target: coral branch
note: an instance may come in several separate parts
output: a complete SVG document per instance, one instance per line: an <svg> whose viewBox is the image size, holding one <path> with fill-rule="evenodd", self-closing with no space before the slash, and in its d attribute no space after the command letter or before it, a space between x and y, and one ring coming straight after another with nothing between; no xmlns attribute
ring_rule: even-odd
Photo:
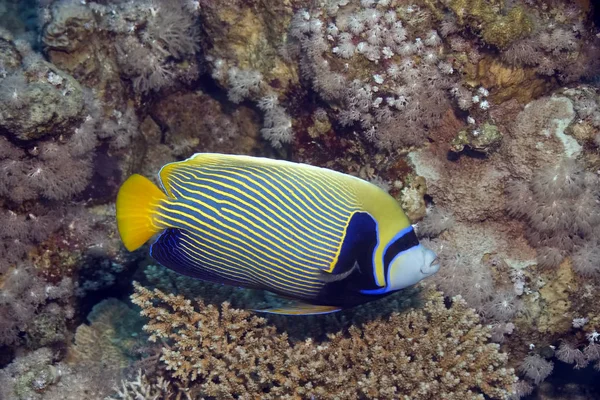
<svg viewBox="0 0 600 400"><path fill-rule="evenodd" d="M151 340L163 339L166 343L161 359L172 376L183 383L197 396L224 399L243 395L263 399L286 398L371 398L390 399L394 398L427 399L491 398L500 399L508 398L516 381L514 370L506 368L507 356L499 352L497 345L488 343L490 329L479 324L479 319L460 297L453 298L453 305L447 308L440 293L431 292L423 309L413 310L404 314L394 313L387 320L379 319L329 335L328 340L317 342L310 339L293 344L285 333L279 333L263 319L242 310L232 309L227 302L220 309L197 300L195 305L184 297L146 289L136 283L133 302L142 308L142 314L150 319L144 329L152 334Z"/></svg>

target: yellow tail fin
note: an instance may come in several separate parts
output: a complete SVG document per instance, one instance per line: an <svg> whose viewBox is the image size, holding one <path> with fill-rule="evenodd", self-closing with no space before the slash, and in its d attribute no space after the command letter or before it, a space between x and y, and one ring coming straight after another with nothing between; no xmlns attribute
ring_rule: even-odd
<svg viewBox="0 0 600 400"><path fill-rule="evenodd" d="M163 230L152 223L156 207L162 200L166 199L166 195L152 182L143 176L134 174L125 181L120 188L117 197L116 208L116 212L118 228L121 238L127 250L134 251L145 243L155 234Z"/></svg>

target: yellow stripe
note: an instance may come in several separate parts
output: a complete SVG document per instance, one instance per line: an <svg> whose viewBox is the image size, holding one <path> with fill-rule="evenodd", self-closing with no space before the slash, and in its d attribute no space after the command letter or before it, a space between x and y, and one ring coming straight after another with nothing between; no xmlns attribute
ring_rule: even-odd
<svg viewBox="0 0 600 400"><path fill-rule="evenodd" d="M256 276L255 272L255 268L240 262L234 266L231 261L214 252L208 247L204 249L199 248L197 243L199 243L195 238L187 236L183 236L179 239L186 244L189 248L182 245L184 247L195 257L206 260L207 263L219 273L225 276L229 276L226 271L234 270L236 269L242 273L241 278L237 278L243 280L248 280L259 286L264 284L260 277Z"/></svg>
<svg viewBox="0 0 600 400"><path fill-rule="evenodd" d="M330 195L336 199L334 200L330 200L316 183L311 181L307 186L303 176L289 174L288 177L292 179L295 183L310 192L319 194L314 196L314 200L318 202L323 206L331 209L331 211L345 218L347 218L348 213L356 209L356 205L347 205L337 198L338 196L344 194L337 190ZM324 201L330 202L327 205ZM285 177L281 178L285 180ZM327 190L331 192L331 189Z"/></svg>
<svg viewBox="0 0 600 400"><path fill-rule="evenodd" d="M326 192L330 193L333 187L336 192L343 193L339 198L340 201L345 201L345 205L349 207L356 208L358 199L354 190L353 186L348 184L347 180L351 180L356 178L330 170L323 171L321 170L315 170L305 174L310 178L310 182L318 186ZM295 169L291 167L284 167L283 170L287 171L289 174L294 175ZM297 174L298 177L304 178L305 176L301 174Z"/></svg>
<svg viewBox="0 0 600 400"><path fill-rule="evenodd" d="M290 287L286 285L277 285L282 282L267 275L260 274L256 267L248 266L244 261L238 261L240 265L244 265L243 269L246 271L244 278L259 287L278 288L283 291L290 291L294 293L300 293L303 295L313 295L320 289L316 287L313 291L309 292L297 287ZM184 242L197 250L190 249L188 250L198 257L202 257L202 252L223 261L208 260L211 265L216 264L224 265L230 269L232 268L231 261L223 257L210 252L206 250L197 249L195 245L186 240ZM215 267L218 271L222 271L222 269ZM241 284L244 279L238 280ZM194 241L196 240L192 238L188 238ZM280 289L283 288L290 288L288 289ZM237 279L230 279L235 281Z"/></svg>
<svg viewBox="0 0 600 400"><path fill-rule="evenodd" d="M291 231L265 214L265 213L238 197L235 197L234 199L254 210L276 224L283 229L287 231L295 237L297 237L309 245L324 251L334 253L338 243L327 243L323 241L315 240L315 237L307 236L305 240L299 233L304 233L302 232L295 232ZM217 189L212 185L204 185L191 181L185 183L185 185L190 185L211 190L226 197L230 197L231 193L224 192ZM225 187L234 191L239 192L239 188L223 182L218 182L219 185ZM210 183L214 183L214 181L207 179L202 179L187 170L183 172L192 175L193 179L198 180L206 181ZM330 248L318 246L316 243L320 243L324 246L328 246ZM200 192L195 192L184 187L185 189L191 192L202 194ZM282 222L289 223L289 221L282 218ZM325 238L326 240L331 241L331 239Z"/></svg>
<svg viewBox="0 0 600 400"><path fill-rule="evenodd" d="M278 171L269 169L269 170L257 168L252 166L244 167L246 168L231 167L227 166L227 171L234 168L243 171L252 171L265 173L277 176L279 178L279 182L286 182L295 190L291 190L291 194L303 205L305 210L315 209L321 212L322 217L330 220L332 224L341 223L345 225L348 211L347 209L346 216L337 211L332 210L331 205L322 204L329 209L325 210L313 202L312 197L317 198L321 202L318 198L320 196L315 196L313 189L302 185L297 182L293 182L280 175ZM306 195L307 200L313 205L311 207L303 201L296 193L296 191L301 192ZM299 188L300 185L307 191L303 193ZM342 215L338 217L332 213L334 213ZM331 216L331 219L327 218ZM282 186L286 186L282 184Z"/></svg>
<svg viewBox="0 0 600 400"><path fill-rule="evenodd" d="M278 269L276 270L265 265L262 266L275 274L282 275L290 279L307 278L307 275L301 276L294 278L294 276L286 274L284 269L280 269L280 266L272 262L263 259L264 264L268 264ZM179 211L166 208L163 205L158 208L166 211L192 219L200 225L209 227L211 226L193 217ZM184 225L193 230L199 231L197 227L185 221L172 217L172 216L163 214L157 211L157 213L162 217ZM209 232L204 232L200 231L203 235L207 235L236 248L240 248L243 250L245 249L241 246L230 242ZM232 248L224 248L227 253L232 252L244 258L244 254L236 251ZM306 285L280 278L284 281L294 285L306 286ZM210 241L210 243L219 247L223 247L217 243ZM217 232L225 234L225 233L217 230ZM264 254L264 251L259 253Z"/></svg>
<svg viewBox="0 0 600 400"><path fill-rule="evenodd" d="M210 265L211 269L201 266L197 267L200 269L207 270L211 273L214 268L216 274L233 281L244 282L242 281L253 280L246 274L233 274L234 269L230 268L224 268L223 264L206 257L203 253L210 254L207 252L202 252L197 249L195 244L188 241L187 238L181 237L180 238L179 246L184 250L184 254L189 258L193 260L198 260ZM243 271L239 271L241 268L237 271L242 272L246 271L245 267ZM252 283L258 283L257 281ZM216 266L221 265L222 267Z"/></svg>
<svg viewBox="0 0 600 400"><path fill-rule="evenodd" d="M296 170L292 168L285 167L282 170L287 172L289 175L305 181L310 178L309 184L313 185L322 190L320 193L330 193L339 202L340 206L355 209L357 208L358 202L354 192L348 190L347 185L337 180L328 178L327 174L320 173L320 171L310 171L310 174L302 175L304 174L295 174ZM326 196L322 194L324 198L328 198Z"/></svg>
<svg viewBox="0 0 600 400"><path fill-rule="evenodd" d="M316 228L318 223L328 230L338 230L342 227L332 221L332 225L325 223L324 218L327 214L319 216L322 218L316 218L312 217L310 212L308 212L311 208L296 196L293 190L289 190L291 194L305 206L303 207L293 208L290 204L298 204L276 185L271 183L267 177L257 174L249 169L242 169L241 174L231 170L236 167L218 168L212 170L210 166L206 168L203 168L203 172L206 170L210 170L215 172L228 173L245 179L264 189L268 193L269 193L279 200L283 197L286 200L281 203L291 212L307 223ZM279 195L278 197L272 190L275 190ZM231 179L233 178L224 177L226 178ZM307 218L310 218L310 222Z"/></svg>
<svg viewBox="0 0 600 400"><path fill-rule="evenodd" d="M295 253L287 248L283 248L278 245L276 247L288 253L302 261L310 264L321 265L325 266L329 263L330 255L325 259L314 256L315 252L309 250L314 259L312 260L303 257L299 249L292 247L298 252ZM231 214L236 217L268 234L285 245L287 245L287 243L273 234L268 232L267 230L247 219L242 215L234 211L229 209L223 208L223 211ZM229 221L231 221L241 226L244 226L237 221L223 216ZM272 242L264 236L257 233L259 236L270 243ZM319 270L323 268L317 268Z"/></svg>
<svg viewBox="0 0 600 400"><path fill-rule="evenodd" d="M228 155L212 153L199 153L184 161L176 163L182 166L187 165L197 169L201 170L204 165L227 166L257 166L267 168L278 169L290 171L294 176L307 176L315 179L316 182L324 181L325 185L324 190L329 191L331 186L335 187L340 191L345 193L351 198L360 201L360 197L356 190L358 183L366 183L363 180L346 174L329 169L285 161L257 157L234 155ZM354 208L358 204L348 204Z"/></svg>
<svg viewBox="0 0 600 400"><path fill-rule="evenodd" d="M339 255L340 255L343 244L343 242L341 242L334 256L333 260L332 260L328 269L327 272L331 273L334 269L339 259ZM347 229L353 216L356 213L353 213L345 225L342 237L344 237L345 238L347 233Z"/></svg>
<svg viewBox="0 0 600 400"><path fill-rule="evenodd" d="M226 270L234 270L236 269L242 273L242 279L250 280L257 284L261 284L260 277L256 276L254 267L246 264L243 260L237 259L234 265L231 260L226 258L221 254L214 252L212 247L207 246L201 247L202 246L198 240L189 234L186 236L182 236L180 240L189 246L188 251L192 252L194 256L204 260L213 268L223 275L227 276Z"/></svg>
<svg viewBox="0 0 600 400"><path fill-rule="evenodd" d="M221 171L236 175L247 179L252 182L262 187L266 191L273 194L273 195L280 200L282 196L285 200L282 204L289 210L306 222L315 227L319 224L327 231L339 231L341 227L340 224L327 218L327 213L323 214L324 215L319 214L319 218L315 218L310 212L311 208L305 202L298 198L293 189L288 192L301 203L303 207L298 207L298 203L288 196L281 188L267 180L263 177L255 174L250 171L244 171L247 173L235 173L229 168L225 171L221 170ZM266 185L278 192L280 196L276 196L273 192L268 189L265 185ZM297 208L292 207L291 204L297 205ZM250 178L257 178L255 180ZM264 183L260 183L261 180Z"/></svg>
<svg viewBox="0 0 600 400"><path fill-rule="evenodd" d="M221 211L207 204L203 204L188 196L185 196L173 187L172 189L177 195L195 203L201 206L201 208L191 206L182 202L174 202L168 201L165 203L177 206L184 207L194 211L208 219L221 227L230 229L249 241L263 247L264 245L252 237L236 229L231 225L224 224L222 221L212 216L201 211L202 208L209 209L223 219L240 227L245 228L245 226L232 219L227 217L221 213ZM273 252L274 256L272 258L276 259L279 258L284 259L291 263L291 264L298 263L299 259L295 260L277 252ZM263 236L257 233L257 236L261 237L270 245L282 251L286 251L282 247ZM304 259L300 256L291 253L292 256L302 259L305 262L312 264L314 262ZM308 269L315 270L319 270L326 267L326 262L322 268L311 268L307 266ZM300 269L293 267L290 264L289 268L296 270ZM227 236L237 239L240 239L232 235ZM211 224L207 224L207 226L211 226Z"/></svg>
<svg viewBox="0 0 600 400"><path fill-rule="evenodd" d="M319 189L313 185L306 185L297 179L298 177L291 174L287 175L282 175L279 170L276 171L269 171L267 172L278 177L280 182L284 182L289 184L293 188L304 195L311 204L310 206L303 202L301 198L297 199L305 205L306 209L314 209L319 210L324 217L330 216L333 220L343 224L345 223L348 215L352 210L353 208L344 209L333 201L327 204L323 201L330 201L328 197L323 194ZM291 193L296 197L295 191Z"/></svg>
<svg viewBox="0 0 600 400"><path fill-rule="evenodd" d="M248 208L251 209L268 220L269 225L274 224L285 231L293 237L287 236L280 231L275 229L273 230L281 235L287 241L291 242L305 250L323 257L330 259L335 251L334 248L325 248L316 245L313 238L313 242L308 241L309 237L305 240L298 233L294 232L276 220L272 218L261 210L243 200L236 198L235 201L238 201ZM227 200L222 200L204 193L204 192L193 190L188 187L190 185L210 190L225 197L226 196L231 196L227 193L219 190L213 186L200 184L195 182L183 181L173 173L171 177L178 181L186 191L196 194L200 196L209 198L217 203L227 205L237 209L243 212L249 212L237 204ZM307 247L293 238L297 237L308 245L313 247ZM326 253L323 253L317 250L321 250ZM254 215L260 220L254 213Z"/></svg>
<svg viewBox="0 0 600 400"><path fill-rule="evenodd" d="M282 213L291 220L298 222L298 219L293 217L287 212L282 209L275 203L263 195L262 193L247 185L243 182L233 178L217 174L209 174L203 167L202 174L205 175L225 179L235 183L256 194L267 203ZM314 229L326 233L324 234L319 234L313 230L313 234L319 235L319 239L324 240L333 241L327 237L326 234L333 234L329 232L320 227L319 227L307 220L304 216L300 215L288 206L285 201L280 203L290 211L295 214L303 221ZM275 198L280 198L253 180L252 182L263 189ZM232 174L243 178L247 178L247 176L241 174L237 174L232 172ZM190 172L196 179L200 179L191 172ZM284 195L287 200L290 201L288 197ZM334 233L333 236L340 236ZM239 187L235 189L239 192ZM220 183L218 180L214 183Z"/></svg>
<svg viewBox="0 0 600 400"><path fill-rule="evenodd" d="M208 214L204 213L192 206L182 203L175 203L179 207L184 207L190 210L197 212L204 217L215 224L206 223L186 213L173 210L170 211L180 215L184 215L198 223L210 228L212 227L215 231L231 239L238 240L242 237L248 240L246 241L248 247L264 256L276 261L270 264L280 267L280 264L275 263L282 259L287 261L291 264L287 266L292 270L304 273L309 272L304 269L293 267L292 264L297 263L297 261L275 252L271 253L263 251L247 242L250 242L258 246L268 247L257 241L248 235L230 226L223 224L222 222ZM239 236L233 235L217 228L217 226L231 230ZM320 268L311 268L306 268L317 272ZM217 213L222 216L217 210L213 209ZM211 207L205 205L206 209ZM166 203L174 205L173 203Z"/></svg>
<svg viewBox="0 0 600 400"><path fill-rule="evenodd" d="M157 219L155 214L152 214L149 218L149 222L152 226L155 229L159 232L169 227L169 226L163 223L158 219ZM151 205L155 210L157 208L160 203L161 202L156 202L151 204Z"/></svg>

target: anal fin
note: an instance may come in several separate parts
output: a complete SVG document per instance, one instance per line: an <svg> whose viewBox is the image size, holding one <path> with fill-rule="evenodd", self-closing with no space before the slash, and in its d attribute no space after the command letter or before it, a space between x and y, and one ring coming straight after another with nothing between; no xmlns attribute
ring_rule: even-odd
<svg viewBox="0 0 600 400"><path fill-rule="evenodd" d="M297 301L284 307L274 308L258 309L252 310L257 312L274 314L283 315L318 315L331 313L336 312L341 310L341 308L335 306L315 305Z"/></svg>

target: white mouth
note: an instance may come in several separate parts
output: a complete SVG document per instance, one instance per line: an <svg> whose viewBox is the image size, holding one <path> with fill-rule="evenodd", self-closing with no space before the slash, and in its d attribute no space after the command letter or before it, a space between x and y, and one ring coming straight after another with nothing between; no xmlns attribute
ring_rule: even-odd
<svg viewBox="0 0 600 400"><path fill-rule="evenodd" d="M439 270L440 267L438 258L436 257L432 262L428 264L424 264L421 269L421 273L425 275L431 275L435 273Z"/></svg>

